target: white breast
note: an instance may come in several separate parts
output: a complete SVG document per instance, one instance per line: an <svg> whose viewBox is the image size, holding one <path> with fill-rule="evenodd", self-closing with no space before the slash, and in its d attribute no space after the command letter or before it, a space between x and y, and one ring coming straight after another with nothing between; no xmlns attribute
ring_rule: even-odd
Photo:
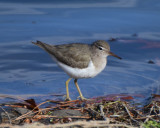
<svg viewBox="0 0 160 128"><path fill-rule="evenodd" d="M64 64L60 62L57 62L58 64L70 77L75 78L88 78L96 76L98 72L96 70L94 65L92 61L91 60L87 68L82 69L78 68L73 68Z"/></svg>
<svg viewBox="0 0 160 128"><path fill-rule="evenodd" d="M53 56L52 55L52 59L57 62L58 65L72 78L77 78L75 79L82 78L90 78L95 76L101 72L105 67L106 65L106 60L104 63L98 64L101 65L99 68L96 68L92 61L90 61L88 67L86 68L81 69L79 68L73 68L60 62Z"/></svg>

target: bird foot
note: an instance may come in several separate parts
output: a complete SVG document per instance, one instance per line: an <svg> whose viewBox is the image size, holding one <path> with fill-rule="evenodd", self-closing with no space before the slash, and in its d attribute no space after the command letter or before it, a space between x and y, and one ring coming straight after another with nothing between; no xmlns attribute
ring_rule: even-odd
<svg viewBox="0 0 160 128"><path fill-rule="evenodd" d="M77 99L81 99L82 101L87 100L88 100L88 99L82 96L78 96Z"/></svg>
<svg viewBox="0 0 160 128"><path fill-rule="evenodd" d="M70 97L66 97L65 100L66 101L71 101L71 98Z"/></svg>

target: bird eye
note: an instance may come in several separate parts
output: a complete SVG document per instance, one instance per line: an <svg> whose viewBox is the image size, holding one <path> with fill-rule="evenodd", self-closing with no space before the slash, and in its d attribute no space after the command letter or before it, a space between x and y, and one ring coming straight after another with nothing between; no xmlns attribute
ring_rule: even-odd
<svg viewBox="0 0 160 128"><path fill-rule="evenodd" d="M102 50L102 47L99 47L99 50Z"/></svg>

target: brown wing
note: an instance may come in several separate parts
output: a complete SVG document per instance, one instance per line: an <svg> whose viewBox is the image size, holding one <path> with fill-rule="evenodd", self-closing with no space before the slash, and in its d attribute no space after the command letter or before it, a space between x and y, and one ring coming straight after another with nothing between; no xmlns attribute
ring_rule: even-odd
<svg viewBox="0 0 160 128"><path fill-rule="evenodd" d="M32 42L42 48L49 53L49 54L54 55L55 58L59 61L60 61L65 64L69 66L71 66L75 68L86 68L88 65L91 59L90 58L90 53L91 55L89 48L90 50L90 46L86 44L82 44L76 43L72 44L56 45L50 45L43 43L39 41L37 41L37 43Z"/></svg>

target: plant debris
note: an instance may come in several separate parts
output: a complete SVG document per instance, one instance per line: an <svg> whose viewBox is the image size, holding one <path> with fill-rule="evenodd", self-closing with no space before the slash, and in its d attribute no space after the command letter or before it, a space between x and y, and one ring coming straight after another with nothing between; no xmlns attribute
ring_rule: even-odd
<svg viewBox="0 0 160 128"><path fill-rule="evenodd" d="M147 127L148 126L153 126L151 125L157 126L155 125L160 126L160 95L154 95L150 98L149 103L139 108L137 104L132 102L135 96L136 97L143 97L140 95L134 95L121 94L117 95L111 95L98 97L82 101L80 100L67 101L53 100L48 100L37 105L34 99L23 100L25 101L19 103L5 104L1 104L0 109L0 123L7 123L16 125L31 124L37 122L47 125L52 124L59 124L72 123L76 121L102 121L107 122L108 125L115 124L121 124L118 126L122 127L122 123L126 127L130 126L134 127L138 127L142 125ZM46 107L41 107L45 104Z"/></svg>

